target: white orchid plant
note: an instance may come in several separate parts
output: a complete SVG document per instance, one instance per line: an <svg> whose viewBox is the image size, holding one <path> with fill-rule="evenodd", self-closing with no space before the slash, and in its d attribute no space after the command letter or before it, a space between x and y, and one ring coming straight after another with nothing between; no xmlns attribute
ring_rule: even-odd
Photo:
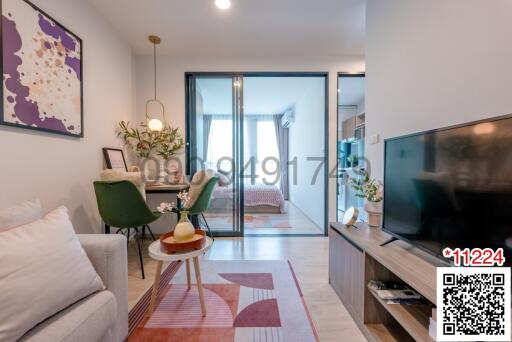
<svg viewBox="0 0 512 342"><path fill-rule="evenodd" d="M169 202L164 202L160 203L157 207L157 211L161 213L172 212L180 212L184 210L187 206L188 202L190 201L190 197L187 191L181 191L177 196L179 200L177 203L173 202L167 203Z"/></svg>
<svg viewBox="0 0 512 342"><path fill-rule="evenodd" d="M368 173L364 172L362 177L356 178L351 177L350 180L352 186L356 191L356 196L365 199L369 202L377 203L383 201L383 190L382 183L375 179L371 179Z"/></svg>

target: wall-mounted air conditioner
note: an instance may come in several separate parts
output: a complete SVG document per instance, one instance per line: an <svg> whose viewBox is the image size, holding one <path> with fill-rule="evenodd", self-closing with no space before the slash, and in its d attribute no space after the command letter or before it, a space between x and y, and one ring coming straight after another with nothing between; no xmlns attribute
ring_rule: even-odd
<svg viewBox="0 0 512 342"><path fill-rule="evenodd" d="M284 113L282 117L281 122L282 127L287 128L288 128L294 123L295 119L295 115L293 111L291 110L289 110Z"/></svg>

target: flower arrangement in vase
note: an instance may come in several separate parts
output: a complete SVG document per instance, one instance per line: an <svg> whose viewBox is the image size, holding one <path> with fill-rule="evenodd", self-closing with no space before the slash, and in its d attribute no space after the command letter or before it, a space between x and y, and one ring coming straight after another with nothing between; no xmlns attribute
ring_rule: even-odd
<svg viewBox="0 0 512 342"><path fill-rule="evenodd" d="M122 121L118 123L117 136L122 139L125 145L130 147L135 153L140 160L154 157L158 158L159 169L156 172L156 178L160 183L164 181L166 174L164 168L164 161L177 154L183 149L185 143L183 137L178 128L173 128L166 123L160 131L151 130L146 123L141 123L139 127L132 128L129 122Z"/></svg>
<svg viewBox="0 0 512 342"><path fill-rule="evenodd" d="M370 178L368 172L363 172L361 177L357 178L353 177L350 178L351 185L356 192L356 196L360 198L364 198L366 202L365 205L365 209L368 215L368 223L370 227L380 227L381 222L383 193L382 183L375 179Z"/></svg>
<svg viewBox="0 0 512 342"><path fill-rule="evenodd" d="M189 221L188 216L188 212L186 209L187 203L191 200L187 191L183 191L178 194L179 201L176 203L173 202L171 203L162 202L157 208L158 211L162 213L170 212L179 213L180 215L180 219L175 228L173 236L175 241L179 243L183 243L191 241L194 237L195 233L195 229L191 222Z"/></svg>

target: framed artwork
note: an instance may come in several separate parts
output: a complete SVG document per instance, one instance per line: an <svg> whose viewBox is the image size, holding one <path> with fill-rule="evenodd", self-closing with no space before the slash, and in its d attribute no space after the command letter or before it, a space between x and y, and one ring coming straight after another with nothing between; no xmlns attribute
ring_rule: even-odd
<svg viewBox="0 0 512 342"><path fill-rule="evenodd" d="M82 40L36 6L25 0L0 0L2 15L1 35L2 39L2 57L0 65L3 73L2 102L0 109L0 124L78 137L83 137L83 91L82 68Z"/></svg>
<svg viewBox="0 0 512 342"><path fill-rule="evenodd" d="M109 148L103 148L103 154L108 168L111 169L119 170L127 172L128 170L125 159L124 155L123 150L119 149Z"/></svg>

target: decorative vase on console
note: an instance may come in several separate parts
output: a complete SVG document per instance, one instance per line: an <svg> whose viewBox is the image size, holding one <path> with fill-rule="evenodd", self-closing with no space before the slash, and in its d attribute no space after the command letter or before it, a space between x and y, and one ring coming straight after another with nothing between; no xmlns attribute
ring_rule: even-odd
<svg viewBox="0 0 512 342"><path fill-rule="evenodd" d="M374 202L366 201L364 208L367 213L368 219L368 224L370 227L374 227L378 228L381 226L382 214L382 201L378 202Z"/></svg>
<svg viewBox="0 0 512 342"><path fill-rule="evenodd" d="M381 227L383 193L382 184L378 180L370 178L368 172L359 172L359 177L351 177L350 180L352 186L356 192L357 197L365 199L365 210L368 216L368 225L371 227Z"/></svg>

